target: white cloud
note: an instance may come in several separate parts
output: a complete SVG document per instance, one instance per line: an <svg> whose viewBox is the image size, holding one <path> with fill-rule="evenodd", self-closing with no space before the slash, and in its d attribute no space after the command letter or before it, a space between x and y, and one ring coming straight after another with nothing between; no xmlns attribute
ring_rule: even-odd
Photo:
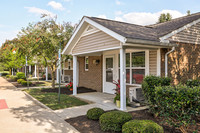
<svg viewBox="0 0 200 133"><path fill-rule="evenodd" d="M117 0L114 2L118 5L122 5L122 1L121 3L119 0Z"/></svg>
<svg viewBox="0 0 200 133"><path fill-rule="evenodd" d="M143 25L155 24L158 20L159 17L161 13L170 13L172 16L172 18L177 18L185 15L187 14L182 14L182 13L176 10L163 10L155 13L141 12L132 12L125 14L122 15L122 17L116 17L115 20L122 21L123 21L136 24Z"/></svg>
<svg viewBox="0 0 200 133"><path fill-rule="evenodd" d="M46 14L50 16L50 17L54 17L57 15L47 10L34 7L24 7L29 10L28 11L28 12L33 13L37 15Z"/></svg>
<svg viewBox="0 0 200 133"><path fill-rule="evenodd" d="M119 16L117 15L122 15L124 13L121 11L117 11L116 10L115 15Z"/></svg>
<svg viewBox="0 0 200 133"><path fill-rule="evenodd" d="M59 3L54 1L50 1L47 5L52 7L53 8L57 10L64 10L64 8L61 3Z"/></svg>
<svg viewBox="0 0 200 133"><path fill-rule="evenodd" d="M99 15L96 17L106 19L107 18L106 15Z"/></svg>
<svg viewBox="0 0 200 133"><path fill-rule="evenodd" d="M2 44L3 43L7 40L11 40L15 38L15 36L16 38L19 31L9 31L11 32L6 31L8 32L0 31L0 47Z"/></svg>
<svg viewBox="0 0 200 133"><path fill-rule="evenodd" d="M69 2L73 0L71 0L64 0L62 1Z"/></svg>

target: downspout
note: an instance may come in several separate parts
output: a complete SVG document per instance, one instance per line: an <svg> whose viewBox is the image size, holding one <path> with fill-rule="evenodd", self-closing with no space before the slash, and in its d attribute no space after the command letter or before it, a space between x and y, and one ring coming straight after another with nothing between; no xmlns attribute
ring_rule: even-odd
<svg viewBox="0 0 200 133"><path fill-rule="evenodd" d="M165 77L169 76L168 75L168 55L174 51L175 49L175 47L171 47L173 48L168 52L165 54Z"/></svg>

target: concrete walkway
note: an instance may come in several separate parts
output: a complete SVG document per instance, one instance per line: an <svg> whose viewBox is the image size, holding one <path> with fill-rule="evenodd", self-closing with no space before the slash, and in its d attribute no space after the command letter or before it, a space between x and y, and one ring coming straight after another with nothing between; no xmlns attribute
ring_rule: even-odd
<svg viewBox="0 0 200 133"><path fill-rule="evenodd" d="M84 100L89 101L94 103L92 103L87 105L74 107L63 109L58 110L54 111L54 112L62 118L65 119L71 118L83 115L86 115L87 111L92 108L97 107L104 109L106 111L111 110L115 110L113 109L119 110L119 109L113 102L113 98L114 100L115 95L103 93L97 92L94 92L90 93L84 93L76 95L76 97L81 99ZM149 108L146 106L141 107L135 108L129 107L128 106L126 111L129 112L139 110L143 110Z"/></svg>
<svg viewBox="0 0 200 133"><path fill-rule="evenodd" d="M53 112L50 110L45 109L37 105L27 97L24 93L17 89L10 83L1 77L0 78L0 99L5 99L7 103L8 107L8 109L0 109L0 132L3 133L78 133L78 131Z"/></svg>

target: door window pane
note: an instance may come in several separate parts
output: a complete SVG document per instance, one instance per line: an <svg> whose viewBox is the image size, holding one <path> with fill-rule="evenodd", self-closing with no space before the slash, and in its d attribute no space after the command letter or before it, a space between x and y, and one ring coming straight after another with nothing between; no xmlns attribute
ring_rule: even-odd
<svg viewBox="0 0 200 133"><path fill-rule="evenodd" d="M145 52L135 52L133 53L132 54L132 67L145 67Z"/></svg>
<svg viewBox="0 0 200 133"><path fill-rule="evenodd" d="M113 58L106 58L106 82L113 82Z"/></svg>
<svg viewBox="0 0 200 133"><path fill-rule="evenodd" d="M143 79L145 76L145 69L132 69L132 83L135 84L141 84L143 80Z"/></svg>

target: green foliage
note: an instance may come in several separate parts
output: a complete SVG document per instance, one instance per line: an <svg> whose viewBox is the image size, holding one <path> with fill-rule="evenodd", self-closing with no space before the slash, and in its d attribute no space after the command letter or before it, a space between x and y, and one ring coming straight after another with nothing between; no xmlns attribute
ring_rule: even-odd
<svg viewBox="0 0 200 133"><path fill-rule="evenodd" d="M17 81L20 85L22 81L26 81L23 79L18 79Z"/></svg>
<svg viewBox="0 0 200 133"><path fill-rule="evenodd" d="M11 75L6 75L6 77L7 79L11 77Z"/></svg>
<svg viewBox="0 0 200 133"><path fill-rule="evenodd" d="M3 72L1 73L0 74L1 76L5 76L9 74L7 72Z"/></svg>
<svg viewBox="0 0 200 133"><path fill-rule="evenodd" d="M26 73L20 72L19 72L16 74L18 80L19 79L26 79L25 74Z"/></svg>
<svg viewBox="0 0 200 133"><path fill-rule="evenodd" d="M112 112L103 113L105 114L101 115L99 119L101 130L106 131L116 132L120 132L122 129L122 125L127 122L131 120L132 120L132 115L126 112L118 111L110 111Z"/></svg>
<svg viewBox="0 0 200 133"><path fill-rule="evenodd" d="M177 127L186 127L190 124L194 122L192 118L193 118L200 114L200 85L199 87L195 87L193 88L181 85L177 85L179 86L174 86L156 87L155 96L155 103L157 106L157 110L159 114L165 118L165 121L169 123L171 125Z"/></svg>
<svg viewBox="0 0 200 133"><path fill-rule="evenodd" d="M93 109L89 109L87 112L87 118L90 119L95 120L99 120L99 118L104 112L104 110L100 108L91 108Z"/></svg>
<svg viewBox="0 0 200 133"><path fill-rule="evenodd" d="M122 127L122 133L164 133L164 131L162 127L163 126L161 126L154 122L150 120L132 120L130 121L125 123Z"/></svg>
<svg viewBox="0 0 200 133"><path fill-rule="evenodd" d="M114 99L114 103L116 103L116 100L120 100L120 94L116 94L115 98Z"/></svg>
<svg viewBox="0 0 200 133"><path fill-rule="evenodd" d="M29 84L30 87L32 84L32 82L30 81L21 81L21 83L23 86L27 86Z"/></svg>
<svg viewBox="0 0 200 133"><path fill-rule="evenodd" d="M191 87L200 86L200 80L188 80L186 83L187 86Z"/></svg>
<svg viewBox="0 0 200 133"><path fill-rule="evenodd" d="M158 23L161 23L166 22L171 20L172 18L171 14L167 13L168 14L162 13L159 18L158 21Z"/></svg>
<svg viewBox="0 0 200 133"><path fill-rule="evenodd" d="M16 80L17 82L17 76L10 76L11 80L15 82Z"/></svg>
<svg viewBox="0 0 200 133"><path fill-rule="evenodd" d="M145 97L145 99L148 103L150 107L150 110L153 111L156 102L154 98L155 96L155 87L158 86L168 86L170 85L171 79L169 78L163 78L155 76L146 76L143 81L142 85L142 89Z"/></svg>

